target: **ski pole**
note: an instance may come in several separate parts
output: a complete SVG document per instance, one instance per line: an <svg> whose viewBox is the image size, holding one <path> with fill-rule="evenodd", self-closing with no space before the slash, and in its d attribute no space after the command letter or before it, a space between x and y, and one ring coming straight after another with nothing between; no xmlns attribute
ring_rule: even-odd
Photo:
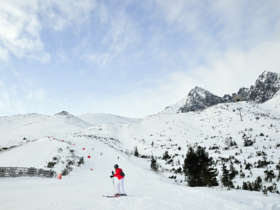
<svg viewBox="0 0 280 210"><path fill-rule="evenodd" d="M115 190L115 188L114 177L112 177L113 189L113 193ZM114 175L114 172L112 170L112 175Z"/></svg>

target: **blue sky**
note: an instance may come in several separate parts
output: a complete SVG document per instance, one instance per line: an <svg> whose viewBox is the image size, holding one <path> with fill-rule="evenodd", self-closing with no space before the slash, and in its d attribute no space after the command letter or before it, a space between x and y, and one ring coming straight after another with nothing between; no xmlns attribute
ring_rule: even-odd
<svg viewBox="0 0 280 210"><path fill-rule="evenodd" d="M129 116L141 117L158 112L166 106L174 103L187 95L188 91L195 86L200 86L220 95L236 91L239 87L251 85L259 74L265 70L280 72L280 2L276 0L261 1L221 0L214 1L174 0L144 0L140 1L126 0L58 0L11 0L6 2L0 2L0 115L36 112L50 114L63 110L68 110L74 114L103 112Z"/></svg>

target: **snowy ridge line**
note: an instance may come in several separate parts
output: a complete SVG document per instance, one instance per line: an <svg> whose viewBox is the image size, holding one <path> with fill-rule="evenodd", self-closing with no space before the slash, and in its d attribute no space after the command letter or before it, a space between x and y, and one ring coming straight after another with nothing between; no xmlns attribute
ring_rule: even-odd
<svg viewBox="0 0 280 210"><path fill-rule="evenodd" d="M216 95L207 90L197 86L190 90L187 96L173 105L167 107L159 113L171 114L180 113L184 113L196 111L201 111L218 104L231 103L236 103L242 101L251 102L257 104L261 104L266 102L273 98L277 93L280 89L280 75L279 73L264 71L257 79L254 84L249 88L241 87L236 93L226 94L222 97Z"/></svg>
<svg viewBox="0 0 280 210"><path fill-rule="evenodd" d="M103 143L113 149L120 152L127 154L129 154L129 150L125 150L122 148L120 140L119 140L115 138L111 137L105 138L107 137L102 137L94 135L85 135L87 134L83 135L80 134L75 136L76 137L85 137L85 138L98 140L99 142Z"/></svg>
<svg viewBox="0 0 280 210"><path fill-rule="evenodd" d="M12 145L14 146L4 147L0 148L0 152L8 151L14 148L21 146L22 145Z"/></svg>
<svg viewBox="0 0 280 210"><path fill-rule="evenodd" d="M20 144L4 147L1 148L0 146L0 154L2 152L9 151L15 148L20 147L29 143L32 143L37 141L40 139L35 139L31 140L27 140L24 142L18 143Z"/></svg>
<svg viewBox="0 0 280 210"><path fill-rule="evenodd" d="M56 141L65 143L69 145L73 145L71 141L67 141L63 139L59 139L55 137L49 136L46 137L50 140L51 140L51 139Z"/></svg>
<svg viewBox="0 0 280 210"><path fill-rule="evenodd" d="M44 177L51 178L55 176L57 174L53 171L51 170L37 169L32 167L26 168L28 167L0 167L0 177L19 177L24 176L35 177L33 176L40 177Z"/></svg>

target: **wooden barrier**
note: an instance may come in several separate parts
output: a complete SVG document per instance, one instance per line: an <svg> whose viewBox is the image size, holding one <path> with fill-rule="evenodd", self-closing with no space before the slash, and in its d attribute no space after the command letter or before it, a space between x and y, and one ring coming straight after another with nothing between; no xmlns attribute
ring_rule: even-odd
<svg viewBox="0 0 280 210"><path fill-rule="evenodd" d="M46 177L50 178L56 176L56 172L51 170L38 169L31 167L30 168L24 167L0 167L0 177L20 177L24 176L35 177Z"/></svg>

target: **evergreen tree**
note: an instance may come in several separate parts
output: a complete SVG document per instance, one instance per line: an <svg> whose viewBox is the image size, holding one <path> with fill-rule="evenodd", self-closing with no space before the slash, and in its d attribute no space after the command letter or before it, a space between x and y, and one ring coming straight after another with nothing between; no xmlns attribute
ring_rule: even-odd
<svg viewBox="0 0 280 210"><path fill-rule="evenodd" d="M167 160L171 158L171 157L168 152L169 151L165 151L165 153L164 153L162 158L163 160Z"/></svg>
<svg viewBox="0 0 280 210"><path fill-rule="evenodd" d="M152 170L157 171L158 171L158 165L156 160L152 155L151 161L151 165L150 165Z"/></svg>
<svg viewBox="0 0 280 210"><path fill-rule="evenodd" d="M276 170L278 170L278 174L277 181L280 181L280 160L279 162L276 166Z"/></svg>
<svg viewBox="0 0 280 210"><path fill-rule="evenodd" d="M217 178L217 171L216 169L212 167L213 163L213 161L211 157L209 157L207 152L205 152L205 149L199 146L195 152L191 146L189 149L187 153L186 157L184 161L183 171L185 175L187 178L188 184L191 186L216 186L218 185Z"/></svg>
<svg viewBox="0 0 280 210"><path fill-rule="evenodd" d="M247 184L248 183L244 182L243 183L242 189L244 190L248 190L249 189Z"/></svg>
<svg viewBox="0 0 280 210"><path fill-rule="evenodd" d="M222 180L222 184L226 187L231 188L233 188L233 185L229 171L225 165L226 164L223 164L222 171L223 172L221 182Z"/></svg>
<svg viewBox="0 0 280 210"><path fill-rule="evenodd" d="M256 191L260 191L262 188L262 180L260 176L258 176L254 183L254 185L253 190Z"/></svg>
<svg viewBox="0 0 280 210"><path fill-rule="evenodd" d="M214 167L209 167L207 172L206 175L206 180L207 186L211 187L213 186L217 186L219 185L217 179L217 173L218 175L217 169L213 168Z"/></svg>
<svg viewBox="0 0 280 210"><path fill-rule="evenodd" d="M268 169L264 171L265 175L265 181L270 182L272 182L272 179L276 177L273 170L268 170Z"/></svg>
<svg viewBox="0 0 280 210"><path fill-rule="evenodd" d="M135 147L134 154L134 156L139 157L139 153L137 147Z"/></svg>
<svg viewBox="0 0 280 210"><path fill-rule="evenodd" d="M230 165L230 170L229 174L230 180L233 180L238 173L238 172L234 167L232 161Z"/></svg>
<svg viewBox="0 0 280 210"><path fill-rule="evenodd" d="M266 195L267 195L267 189L265 185L263 189L263 194Z"/></svg>

